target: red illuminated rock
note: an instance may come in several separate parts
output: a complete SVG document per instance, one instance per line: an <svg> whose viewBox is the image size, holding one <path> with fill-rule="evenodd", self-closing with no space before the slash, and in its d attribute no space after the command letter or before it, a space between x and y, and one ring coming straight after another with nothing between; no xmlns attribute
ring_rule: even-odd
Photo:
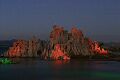
<svg viewBox="0 0 120 80"><path fill-rule="evenodd" d="M75 55L85 55L90 54L89 51L89 49L87 49L87 44L85 44L84 40L84 36L81 30L76 29L78 28L73 27L70 33L62 28L63 27L55 26L52 31L50 35L50 39L51 47L53 47L57 44L60 44L63 50L64 51L68 53L68 55L72 56ZM59 36L58 34L59 32Z"/></svg>
<svg viewBox="0 0 120 80"><path fill-rule="evenodd" d="M52 59L59 60L57 59L69 60L70 59L67 54L68 53L64 53L61 49L59 44L56 44L55 46L55 50L52 50L51 59Z"/></svg>
<svg viewBox="0 0 120 80"><path fill-rule="evenodd" d="M63 27L55 25L53 28L53 29L50 34L50 41L44 41L36 39L36 37L34 37L31 39L27 41L25 40L18 40L15 42L14 42L13 46L9 48L9 49L5 55L5 56L12 57L40 57L44 59L55 59L55 60L60 58L65 59L70 59L70 57L75 56L92 56L97 54L104 55L108 54L108 51L98 45L100 44L96 42L91 40L90 38L86 38L83 34L83 32L75 27L72 28L70 32L66 31Z"/></svg>
<svg viewBox="0 0 120 80"><path fill-rule="evenodd" d="M108 51L103 48L102 49L99 45L99 43L95 42L95 47L94 51L100 54L104 54L102 55L108 54Z"/></svg>
<svg viewBox="0 0 120 80"><path fill-rule="evenodd" d="M75 39L78 39L83 38L83 34L81 30L79 30L75 27L74 26L71 30L72 37Z"/></svg>
<svg viewBox="0 0 120 80"><path fill-rule="evenodd" d="M40 46L39 47L39 42L38 41L34 36L32 39L28 41L24 40L18 40L14 42L12 47L10 47L6 54L5 55L5 56L12 57L36 57L39 55L37 53Z"/></svg>
<svg viewBox="0 0 120 80"><path fill-rule="evenodd" d="M10 47L6 55L6 56L13 57L19 57L21 56L25 53L26 45L27 47L26 42L25 40L19 40L15 42L14 42L12 47Z"/></svg>
<svg viewBox="0 0 120 80"><path fill-rule="evenodd" d="M72 28L70 32L67 31L63 29L64 28L56 25L55 25L50 35L50 44L51 48L55 48L53 47L57 45L55 44L60 44L62 48L62 52L63 51L67 52L68 55L72 57L73 56L91 56L97 54L106 54L109 52L105 50L98 45L97 44L97 48L100 48L100 50L97 50L96 47L95 42L88 38L85 38L81 30L80 30L75 27Z"/></svg>

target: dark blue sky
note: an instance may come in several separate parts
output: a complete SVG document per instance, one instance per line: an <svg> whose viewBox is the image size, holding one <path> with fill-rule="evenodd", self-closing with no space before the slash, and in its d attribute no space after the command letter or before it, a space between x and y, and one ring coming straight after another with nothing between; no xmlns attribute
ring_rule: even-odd
<svg viewBox="0 0 120 80"><path fill-rule="evenodd" d="M21 38L27 38L33 35L39 36L39 37L43 38L47 38L51 30L53 25L56 24L63 26L67 29L69 30L73 25L75 25L79 28L82 29L85 34L86 35L93 38L94 39L106 41L120 41L120 0L0 0L0 39L4 39Z"/></svg>

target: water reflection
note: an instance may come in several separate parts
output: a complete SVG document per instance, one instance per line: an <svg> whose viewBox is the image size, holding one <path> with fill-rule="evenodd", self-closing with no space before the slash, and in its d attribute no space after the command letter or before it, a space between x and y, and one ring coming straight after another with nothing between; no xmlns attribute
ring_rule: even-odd
<svg viewBox="0 0 120 80"><path fill-rule="evenodd" d="M54 65L57 66L58 66L69 63L71 61L69 60L56 60L55 62L54 60Z"/></svg>
<svg viewBox="0 0 120 80"><path fill-rule="evenodd" d="M66 60L48 61L40 60L39 58L37 59L28 59L12 58L13 62L14 61L20 62L18 64L2 65L0 65L0 80L7 80L5 79L14 80L114 80L120 80L120 64L119 62L111 61L92 61L84 60L86 61L78 60ZM10 77L5 77L8 76Z"/></svg>

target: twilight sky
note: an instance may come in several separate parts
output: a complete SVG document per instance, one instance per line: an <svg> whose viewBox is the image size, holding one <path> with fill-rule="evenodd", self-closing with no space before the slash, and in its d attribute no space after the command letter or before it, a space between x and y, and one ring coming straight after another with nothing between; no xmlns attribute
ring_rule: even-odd
<svg viewBox="0 0 120 80"><path fill-rule="evenodd" d="M85 34L85 35L97 40L102 41L120 41L120 0L0 0L0 39L4 39L23 38L28 38L33 35L39 36L40 38L44 39L48 38L49 33L51 30L53 25L56 24L63 26L67 29L70 30L70 28L74 25L81 29Z"/></svg>

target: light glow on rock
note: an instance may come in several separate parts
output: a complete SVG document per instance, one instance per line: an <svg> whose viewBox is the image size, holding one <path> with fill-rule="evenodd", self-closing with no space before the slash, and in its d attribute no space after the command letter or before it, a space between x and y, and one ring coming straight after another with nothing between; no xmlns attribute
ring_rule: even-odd
<svg viewBox="0 0 120 80"><path fill-rule="evenodd" d="M69 60L71 58L69 57L68 56L68 55L64 53L61 49L59 44L56 44L55 46L55 50L52 51L51 58L52 59L59 60L57 59Z"/></svg>
<svg viewBox="0 0 120 80"><path fill-rule="evenodd" d="M96 41L95 43L95 50L97 53L104 54L108 54L108 50L105 50L103 47L102 49Z"/></svg>

